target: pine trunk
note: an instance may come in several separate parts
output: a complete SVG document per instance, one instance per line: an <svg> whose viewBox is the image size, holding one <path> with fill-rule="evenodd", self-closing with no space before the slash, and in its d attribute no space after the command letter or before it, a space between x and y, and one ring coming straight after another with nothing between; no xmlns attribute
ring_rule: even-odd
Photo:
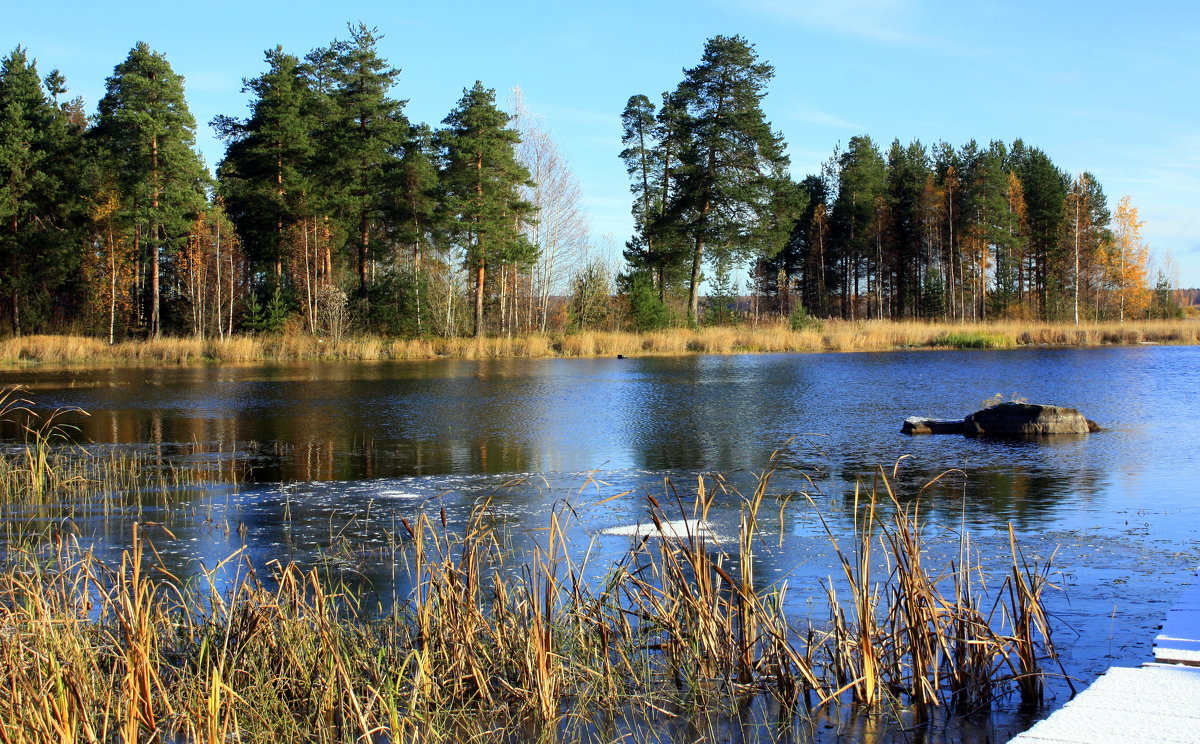
<svg viewBox="0 0 1200 744"><path fill-rule="evenodd" d="M153 243L150 260L151 265L150 334L151 338L158 338L161 332L160 311L160 243L162 238L161 231L156 221L160 195L159 188L158 159L158 148L157 137L151 137L152 179L153 183L152 200L152 215L154 216L149 233Z"/></svg>
<svg viewBox="0 0 1200 744"><path fill-rule="evenodd" d="M693 254L690 280L688 313L690 323L694 325L698 322L698 295L700 279L702 257L704 244L703 239L697 238Z"/></svg>
<svg viewBox="0 0 1200 744"><path fill-rule="evenodd" d="M367 261L369 241L369 217L365 212L361 215L360 222L360 239L358 247L357 266L359 281L359 297L365 299L368 292L368 261Z"/></svg>
<svg viewBox="0 0 1200 744"><path fill-rule="evenodd" d="M476 276L475 298L474 317L474 334L477 338L483 335L484 288L485 283L486 267L482 258L477 261Z"/></svg>

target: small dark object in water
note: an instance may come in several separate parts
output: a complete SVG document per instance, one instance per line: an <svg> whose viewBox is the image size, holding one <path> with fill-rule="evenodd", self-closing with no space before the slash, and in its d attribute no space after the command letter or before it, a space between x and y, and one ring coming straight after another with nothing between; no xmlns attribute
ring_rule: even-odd
<svg viewBox="0 0 1200 744"><path fill-rule="evenodd" d="M623 354L617 354L616 357L618 359L626 359L626 356Z"/></svg>
<svg viewBox="0 0 1200 744"><path fill-rule="evenodd" d="M939 434L963 434L964 421L960 420L928 419L913 416L905 419L902 429L902 433L912 435Z"/></svg>
<svg viewBox="0 0 1200 744"><path fill-rule="evenodd" d="M1103 428L1082 416L1076 409L1061 406L1006 402L970 414L962 421L909 417L903 424L902 433L913 435L960 433L970 436L985 436L1018 437L1062 435L1080 435L1099 431Z"/></svg>

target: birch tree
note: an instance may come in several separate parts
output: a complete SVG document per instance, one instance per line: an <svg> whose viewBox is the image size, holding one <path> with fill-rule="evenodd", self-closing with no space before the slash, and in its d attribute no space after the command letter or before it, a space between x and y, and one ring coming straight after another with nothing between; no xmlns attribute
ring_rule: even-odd
<svg viewBox="0 0 1200 744"><path fill-rule="evenodd" d="M527 223L525 232L528 240L537 251L537 258L531 267L531 291L528 299L526 328L547 331L551 295L565 292L567 278L575 272L587 250L590 230L583 204L583 194L577 178L541 118L527 110L519 88L514 90L513 123L522 137L517 152L517 160L530 174L532 184L521 187L524 198L534 209L537 218Z"/></svg>

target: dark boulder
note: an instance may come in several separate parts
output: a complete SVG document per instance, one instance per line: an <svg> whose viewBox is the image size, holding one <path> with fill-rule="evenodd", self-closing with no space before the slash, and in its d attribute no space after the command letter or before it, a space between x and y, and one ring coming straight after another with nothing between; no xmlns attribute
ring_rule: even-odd
<svg viewBox="0 0 1200 744"><path fill-rule="evenodd" d="M1088 420L1075 409L1061 406L1006 402L969 414L963 422L963 433L970 436L1022 436L1081 435L1100 429L1095 423Z"/></svg>
<svg viewBox="0 0 1200 744"><path fill-rule="evenodd" d="M950 420L915 417L906 418L902 427L902 433L910 435L949 434L961 434L964 430L964 422L960 420Z"/></svg>

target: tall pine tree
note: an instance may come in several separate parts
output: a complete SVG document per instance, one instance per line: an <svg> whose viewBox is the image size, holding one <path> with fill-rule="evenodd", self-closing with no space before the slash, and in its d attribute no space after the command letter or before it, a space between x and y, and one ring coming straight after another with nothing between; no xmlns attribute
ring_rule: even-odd
<svg viewBox="0 0 1200 744"><path fill-rule="evenodd" d="M1060 238L1066 219L1066 198L1070 179L1067 174L1057 167L1041 149L1021 147L1014 157L1015 170L1020 180L1025 204L1029 239L1030 289L1035 298L1037 315L1048 318L1065 288L1064 273L1058 270L1064 263Z"/></svg>
<svg viewBox="0 0 1200 744"><path fill-rule="evenodd" d="M82 122L71 113L73 104L61 105L55 99L65 91L64 82L56 70L47 77L45 88L24 48L17 47L0 62L0 292L14 335L38 325L48 313L61 285L78 265L80 233L85 216L80 198Z"/></svg>
<svg viewBox="0 0 1200 744"><path fill-rule="evenodd" d="M161 275L164 257L182 245L206 202L207 173L195 148L195 122L184 97L184 79L174 72L164 56L140 41L108 79L93 134L107 168L116 174L123 216L132 231L135 249L140 250L149 285L144 294L145 318L149 335L156 338L163 331Z"/></svg>
<svg viewBox="0 0 1200 744"><path fill-rule="evenodd" d="M775 252L787 236L777 220L780 196L790 185L782 136L772 130L760 105L774 70L769 64L759 61L752 45L740 36L717 36L707 41L700 64L688 71L666 108L680 116L669 135L679 152L679 167L672 173L673 190L664 214L674 231L688 239L691 250L688 312L690 321L697 322L702 263L706 258L748 257L758 252Z"/></svg>
<svg viewBox="0 0 1200 744"><path fill-rule="evenodd" d="M312 134L315 124L313 116L314 98L299 60L277 47L265 53L268 70L258 77L245 82L244 91L253 94L250 116L244 120L218 116L213 123L220 136L229 143L226 155L218 169L226 210L236 226L246 252L257 270L270 270L277 281L281 277L283 261L288 251L287 240L293 228L313 211L309 171L313 154Z"/></svg>
<svg viewBox="0 0 1200 744"><path fill-rule="evenodd" d="M532 218L533 206L520 198L520 186L530 182L530 174L516 159L515 149L520 140L518 133L508 126L512 117L495 107L495 92L477 81L471 89L465 91L456 107L443 122L447 128L440 133L440 142L444 152L443 188L446 196L443 211L450 235L464 252L464 260L474 280L474 334L483 335L486 284L489 271L504 264L528 262L536 256L534 245L530 245L522 231L523 224Z"/></svg>
<svg viewBox="0 0 1200 744"><path fill-rule="evenodd" d="M846 151L840 157L838 163L838 192L831 213L831 225L840 288L842 316L847 319L859 317L861 313L859 300L864 278L868 275L880 236L880 204L886 191L886 168L881 154L869 136L851 137Z"/></svg>
<svg viewBox="0 0 1200 744"><path fill-rule="evenodd" d="M678 165L679 126L681 119L678 108L668 94L663 107L657 114L654 106L646 96L639 94L630 98L622 115L622 142L625 147L620 154L631 180L630 190L635 195L631 210L635 224L635 234L627 244L623 255L634 271L649 271L658 292L659 300L664 300L668 285L683 273L682 269L689 255L687 245L665 220L665 209L671 198L672 177Z"/></svg>
<svg viewBox="0 0 1200 744"><path fill-rule="evenodd" d="M327 146L321 155L323 166L342 187L340 211L344 216L351 243L360 300L367 298L372 245L373 225L387 218L390 205L387 198L388 180L408 135L409 125L403 114L404 102L390 96L400 72L379 56L376 48L381 36L378 31L360 24L351 28L350 40L335 42L330 76L334 85L329 98L330 116L321 137Z"/></svg>

